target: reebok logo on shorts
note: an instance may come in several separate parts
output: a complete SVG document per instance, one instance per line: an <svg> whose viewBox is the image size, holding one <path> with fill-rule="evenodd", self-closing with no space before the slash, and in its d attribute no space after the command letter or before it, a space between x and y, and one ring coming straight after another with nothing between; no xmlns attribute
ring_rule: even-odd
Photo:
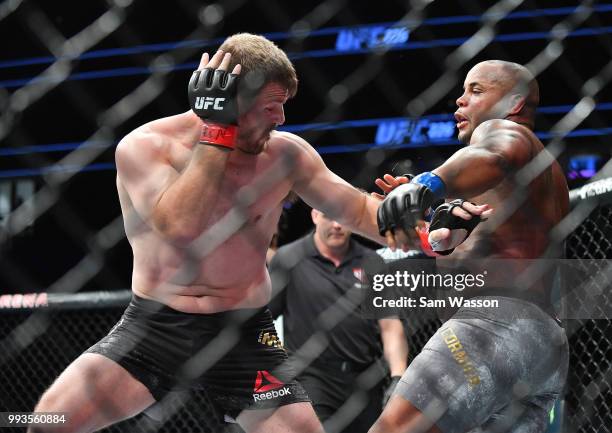
<svg viewBox="0 0 612 433"><path fill-rule="evenodd" d="M290 389L284 386L284 383L272 375L268 371L262 370L264 371L258 371L254 386L254 393L253 395L254 401L264 401L288 395L291 395Z"/></svg>
<svg viewBox="0 0 612 433"><path fill-rule="evenodd" d="M268 371L262 370L264 371L258 371L254 386L254 392L259 393L265 392L283 387L285 384L268 372Z"/></svg>

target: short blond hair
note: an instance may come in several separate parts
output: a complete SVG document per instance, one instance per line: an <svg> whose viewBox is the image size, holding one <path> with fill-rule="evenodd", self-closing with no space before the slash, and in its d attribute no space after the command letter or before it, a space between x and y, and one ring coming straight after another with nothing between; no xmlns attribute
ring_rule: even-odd
<svg viewBox="0 0 612 433"><path fill-rule="evenodd" d="M242 67L241 76L248 80L250 76L258 76L258 87L272 82L279 84L287 89L290 97L296 95L298 82L295 69L285 52L271 41L262 36L246 33L238 33L227 38L219 49L232 54L229 70L231 71L238 62Z"/></svg>

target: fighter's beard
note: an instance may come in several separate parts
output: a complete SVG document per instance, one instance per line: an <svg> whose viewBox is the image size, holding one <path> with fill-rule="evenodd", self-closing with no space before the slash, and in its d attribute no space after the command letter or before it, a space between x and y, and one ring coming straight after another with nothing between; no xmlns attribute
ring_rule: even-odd
<svg viewBox="0 0 612 433"><path fill-rule="evenodd" d="M462 136L461 136L458 134L457 138L459 142L465 145L469 145L470 143L472 133L468 133L470 134L465 134Z"/></svg>
<svg viewBox="0 0 612 433"><path fill-rule="evenodd" d="M269 139L269 135L268 137L257 142L258 143L262 143L257 145L257 147L250 147L246 148L240 147L236 148L244 153L252 155L256 155L262 152L266 144Z"/></svg>
<svg viewBox="0 0 612 433"><path fill-rule="evenodd" d="M237 149L242 152L248 154L252 155L256 155L262 152L264 146L262 145L261 147L256 150L249 150L238 147Z"/></svg>
<svg viewBox="0 0 612 433"><path fill-rule="evenodd" d="M256 155L262 152L267 142L270 138L270 132L269 132L260 139L256 141L245 140L242 142L248 143L247 147L236 146L236 148L244 153L252 155ZM251 143L255 143L255 145L250 145Z"/></svg>

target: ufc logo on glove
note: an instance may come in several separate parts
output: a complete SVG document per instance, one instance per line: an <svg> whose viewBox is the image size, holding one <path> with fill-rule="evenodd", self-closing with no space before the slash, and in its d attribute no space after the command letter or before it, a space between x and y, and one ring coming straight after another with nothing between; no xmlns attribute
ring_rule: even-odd
<svg viewBox="0 0 612 433"><path fill-rule="evenodd" d="M204 110L208 109L212 105L213 110L223 110L221 103L225 101L225 98L200 97L196 97L195 108L200 109L204 109Z"/></svg>
<svg viewBox="0 0 612 433"><path fill-rule="evenodd" d="M202 121L202 132L199 140L200 144L222 147L233 151L237 131L238 119L237 90L238 74L228 74L222 70L214 70L210 68L193 71L188 87L188 96L192 110Z"/></svg>

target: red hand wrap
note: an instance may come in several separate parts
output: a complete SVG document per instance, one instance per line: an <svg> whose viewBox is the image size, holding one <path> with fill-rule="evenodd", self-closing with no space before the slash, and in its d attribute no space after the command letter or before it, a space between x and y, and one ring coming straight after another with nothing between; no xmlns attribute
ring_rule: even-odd
<svg viewBox="0 0 612 433"><path fill-rule="evenodd" d="M429 229L427 228L424 229L418 228L416 230L419 237L420 238L421 248L426 255L430 257L436 257L441 256L433 250L430 244L428 239L429 233Z"/></svg>
<svg viewBox="0 0 612 433"><path fill-rule="evenodd" d="M234 142L237 132L238 127L235 125L224 125L216 123L203 122L199 143L204 144L224 147L233 150L235 146Z"/></svg>

